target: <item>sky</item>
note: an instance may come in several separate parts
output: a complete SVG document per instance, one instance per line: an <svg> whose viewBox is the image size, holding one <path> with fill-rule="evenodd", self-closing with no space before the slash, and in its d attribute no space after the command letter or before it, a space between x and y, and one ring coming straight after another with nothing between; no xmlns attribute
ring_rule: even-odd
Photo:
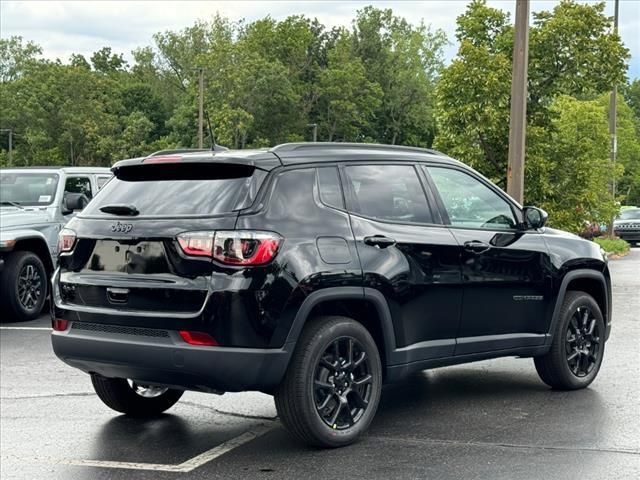
<svg viewBox="0 0 640 480"><path fill-rule="evenodd" d="M464 12L468 0L392 1L198 1L118 1L114 0L74 1L36 1L0 0L0 37L7 38L17 34L42 46L44 57L66 61L73 52L88 56L104 46L111 46L115 52L124 54L130 61L132 49L153 44L152 34L167 30L178 30L191 25L198 19L206 20L218 13L232 20L254 20L270 15L277 20L295 14L303 14L308 17L315 17L328 27L349 26L357 11L367 5L374 5L381 8L392 8L395 14L404 17L412 23L424 22L445 31L451 43L445 50L446 61L454 57L457 49L454 35L456 17ZM624 43L631 52L628 75L631 79L640 78L640 0L620 0L619 31ZM513 21L516 0L490 1L489 5L510 12ZM549 0L531 0L531 11L551 10L557 2ZM614 2L607 0L606 13L613 16Z"/></svg>

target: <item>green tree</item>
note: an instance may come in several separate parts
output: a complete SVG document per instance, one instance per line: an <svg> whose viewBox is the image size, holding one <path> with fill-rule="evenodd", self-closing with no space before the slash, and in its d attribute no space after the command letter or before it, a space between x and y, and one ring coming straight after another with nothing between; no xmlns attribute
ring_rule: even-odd
<svg viewBox="0 0 640 480"><path fill-rule="evenodd" d="M606 223L615 213L616 207L609 191L609 184L613 174L620 176L621 168L613 171L609 157L609 135L605 108L600 100L580 100L567 96L558 96L549 108L552 128L547 132L549 138L544 143L537 145L538 154L532 156L531 160L542 174L538 180L543 186L528 181L528 197L550 213L550 225L580 233L588 222ZM541 161L543 165L535 165Z"/></svg>
<svg viewBox="0 0 640 480"><path fill-rule="evenodd" d="M365 131L365 135L383 143L431 146L435 130L433 107L435 103L435 85L437 76L443 64L442 50L446 42L446 35L440 30L433 32L422 23L414 27L404 19L393 15L390 9L382 10L369 6L358 12L353 28L353 47L356 55L361 59L370 81L377 83L382 88L383 96L380 106L376 112L377 123L372 131Z"/></svg>
<svg viewBox="0 0 640 480"><path fill-rule="evenodd" d="M321 137L329 141L341 140L346 141L355 141L362 140L362 132L371 130L371 122L381 102L382 91L379 85L368 80L364 67L359 59L352 54L347 34L343 34L329 54L328 65L320 74L318 85L320 110L319 121Z"/></svg>
<svg viewBox="0 0 640 480"><path fill-rule="evenodd" d="M15 80L23 74L27 68L37 62L38 57L42 54L42 50L40 46L30 41L24 42L22 37L18 36L13 36L7 39L0 38L0 82L7 82Z"/></svg>
<svg viewBox="0 0 640 480"><path fill-rule="evenodd" d="M110 74L126 70L128 64L124 59L123 54L112 53L111 47L103 47L103 48L93 53L90 58L93 68L98 72L105 74Z"/></svg>

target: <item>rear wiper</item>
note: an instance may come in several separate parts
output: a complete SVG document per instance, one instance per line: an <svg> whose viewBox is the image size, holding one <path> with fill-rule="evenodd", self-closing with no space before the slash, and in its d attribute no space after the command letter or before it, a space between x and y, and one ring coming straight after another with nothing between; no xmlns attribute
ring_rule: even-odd
<svg viewBox="0 0 640 480"><path fill-rule="evenodd" d="M9 205L22 209L24 209L24 207L18 203L17 202L9 201L2 201L1 200L0 205Z"/></svg>
<svg viewBox="0 0 640 480"><path fill-rule="evenodd" d="M139 212L135 206L127 204L115 204L111 205L107 205L100 208L100 211L111 214L120 215L131 216L135 216L139 214Z"/></svg>

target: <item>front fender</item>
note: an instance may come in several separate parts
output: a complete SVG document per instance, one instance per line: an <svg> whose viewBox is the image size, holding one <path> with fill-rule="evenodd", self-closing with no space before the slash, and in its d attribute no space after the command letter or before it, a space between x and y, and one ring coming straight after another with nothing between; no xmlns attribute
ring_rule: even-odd
<svg viewBox="0 0 640 480"><path fill-rule="evenodd" d="M39 231L31 229L18 229L14 230L4 230L0 231L0 252L7 252L12 251L16 243L23 240L41 240L46 246L48 251L51 251L50 246L44 234Z"/></svg>

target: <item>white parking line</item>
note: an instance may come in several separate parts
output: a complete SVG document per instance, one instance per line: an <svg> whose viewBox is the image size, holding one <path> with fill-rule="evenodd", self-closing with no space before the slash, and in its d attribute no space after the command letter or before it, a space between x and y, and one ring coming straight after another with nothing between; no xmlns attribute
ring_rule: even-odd
<svg viewBox="0 0 640 480"><path fill-rule="evenodd" d="M12 327L2 326L4 327L0 327L0 330L33 330L48 331L53 330L49 327Z"/></svg>
<svg viewBox="0 0 640 480"><path fill-rule="evenodd" d="M113 468L137 470L162 471L171 472L189 472L255 439L271 430L273 426L262 424L251 430L246 432L223 443L178 465L129 462L106 461L92 460L53 460L52 463L79 466L105 468Z"/></svg>

